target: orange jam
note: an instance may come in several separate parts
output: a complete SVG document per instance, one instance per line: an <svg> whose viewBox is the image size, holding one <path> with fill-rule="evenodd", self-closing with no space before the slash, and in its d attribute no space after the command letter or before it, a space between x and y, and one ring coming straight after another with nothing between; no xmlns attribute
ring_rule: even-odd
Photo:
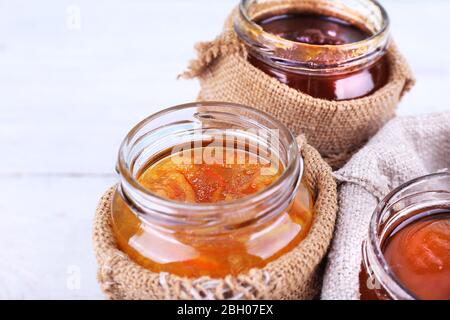
<svg viewBox="0 0 450 320"><path fill-rule="evenodd" d="M190 277L209 276L219 278L230 274L236 275L252 268L260 268L296 247L307 235L312 223L313 215L313 199L306 186L301 183L296 196L288 208L262 221L252 222L251 216L238 227L203 227L199 230L184 226L180 228L157 228L132 212L118 191L114 196L112 218L114 231L119 248L140 265L154 272L164 272ZM180 153L160 156L147 164L137 177L137 181L146 189L159 197L187 204L205 205L210 204L220 205L247 198L268 188L281 177L284 169L280 161L265 161L248 151L223 148L221 155L213 154L215 158L223 161L202 161L208 148L189 149L189 157L182 157ZM233 212L226 211L225 206L221 217L229 220L238 219ZM186 212L187 220L190 213Z"/></svg>
<svg viewBox="0 0 450 320"><path fill-rule="evenodd" d="M394 233L389 239L384 248L384 255L387 262L396 276L414 295L420 299L434 299L450 300L450 212L447 212L420 219L409 224L405 227Z"/></svg>
<svg viewBox="0 0 450 320"><path fill-rule="evenodd" d="M202 161L203 155L202 149L194 150L189 158L185 161L177 155L166 157L148 167L138 178L140 184L157 195L167 199L191 203L215 203L221 201L232 201L258 192L266 188L279 178L284 168L276 163L276 168L269 163L263 164L256 156L251 159L252 153L230 149L223 149L222 161L207 161L213 163L207 164ZM264 175L260 172L263 168L267 171Z"/></svg>

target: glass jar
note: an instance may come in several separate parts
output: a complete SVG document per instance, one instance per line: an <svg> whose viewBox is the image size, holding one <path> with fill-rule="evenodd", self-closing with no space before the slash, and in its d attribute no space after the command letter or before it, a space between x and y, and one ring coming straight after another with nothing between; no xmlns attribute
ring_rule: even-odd
<svg viewBox="0 0 450 320"><path fill-rule="evenodd" d="M295 139L287 128L277 120L257 110L239 105L211 102L202 102L183 105L167 109L144 120L131 130L120 148L117 168L120 175L120 182L114 195L112 207L112 226L119 248L137 263L154 272L165 272L190 277L209 276L219 278L230 274L235 275L253 268L260 268L294 248L307 236L313 219L313 198L306 185L302 183L303 163ZM220 146L225 145L255 153L267 159L277 159L283 168L281 176L269 186L261 191L236 200L213 203L188 203L170 200L159 196L143 187L138 178L142 172L154 158L159 158L169 150L177 149L181 146L209 145L214 141L220 141Z"/></svg>
<svg viewBox="0 0 450 320"><path fill-rule="evenodd" d="M359 98L369 95L384 86L388 82L389 68L385 52L389 42L389 19L385 10L377 1L365 0L241 0L239 14L235 21L235 30L248 49L248 59L251 64L283 83L315 98L338 101ZM367 35L351 43L351 38L358 30ZM299 28L305 33L299 34ZM294 23L291 27L287 23Z"/></svg>
<svg viewBox="0 0 450 320"><path fill-rule="evenodd" d="M371 218L368 237L363 244L363 255L362 268L360 274L360 286L361 300L398 300L437 299L442 298L438 291L445 294L450 295L450 277L447 276L450 272L450 172L442 172L421 177L413 180L399 187L393 191L379 204ZM436 229L429 231L430 222L441 222L440 230ZM394 262L392 255L399 255L403 260L398 259ZM429 222L413 229L414 225L422 222ZM441 257L435 254L441 252Z"/></svg>

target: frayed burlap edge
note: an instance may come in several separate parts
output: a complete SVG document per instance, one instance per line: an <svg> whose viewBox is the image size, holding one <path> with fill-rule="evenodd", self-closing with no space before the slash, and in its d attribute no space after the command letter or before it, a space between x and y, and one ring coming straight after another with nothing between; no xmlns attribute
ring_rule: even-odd
<svg viewBox="0 0 450 320"><path fill-rule="evenodd" d="M316 148L333 168L339 168L389 120L394 117L396 108L403 95L411 89L415 81L408 64L392 40L386 55L391 69L388 83L371 95L362 98L345 101L331 101L315 98L291 88L266 74L252 65L247 60L246 46L240 41L233 29L232 23L236 11L227 19L223 33L214 41L197 43L198 58L190 63L188 70L180 76L186 78L200 78L201 90L198 97L198 101L221 101L242 104L257 108L277 118L289 127L294 134L304 134L312 146Z"/></svg>
<svg viewBox="0 0 450 320"><path fill-rule="evenodd" d="M101 199L96 211L93 233L93 242L98 265L98 280L106 296L111 299L311 299L317 296L320 290L322 271L322 261L326 253L332 237L335 222L337 207L337 197L336 184L329 167L314 148L304 143L304 139L298 139L301 150L305 163L305 171L304 178L314 193L315 199L315 219L308 237L294 249L262 269L253 269L247 273L237 276L228 276L223 279L214 279L207 277L195 279L188 279L165 273L155 273L143 268L132 261L122 252L117 247L112 232L110 222L111 201L115 188L111 188Z"/></svg>

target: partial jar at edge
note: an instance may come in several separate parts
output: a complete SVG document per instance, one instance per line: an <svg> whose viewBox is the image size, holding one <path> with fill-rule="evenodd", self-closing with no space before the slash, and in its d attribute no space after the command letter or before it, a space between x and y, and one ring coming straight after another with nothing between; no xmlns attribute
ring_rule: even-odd
<svg viewBox="0 0 450 320"><path fill-rule="evenodd" d="M119 248L140 265L154 272L163 272L190 277L210 276L217 278L242 273L254 268L260 268L296 247L307 236L314 217L313 198L306 184L302 183L303 161L298 151L296 140L285 126L273 118L257 110L237 105L210 102L189 104L167 109L148 118L133 128L122 144L119 154L118 167L120 182L114 195L112 213L112 226ZM266 189L237 200L212 203L185 203L165 199L147 190L139 181L139 176L153 158L161 158L161 154L175 147L200 141L209 143L226 132L226 139L245 141L245 146L262 145L267 152L276 154L283 168L281 176Z"/></svg>
<svg viewBox="0 0 450 320"><path fill-rule="evenodd" d="M408 182L394 190L380 202L371 219L367 239L363 242L362 253L362 264L360 274L360 299L365 300L385 300L450 299L450 172L442 172L421 177Z"/></svg>
<svg viewBox="0 0 450 320"><path fill-rule="evenodd" d="M386 51L389 41L389 19L385 10L378 2L369 0L319 0L315 1L299 0L292 1L278 0L242 0L235 22L235 30L241 40L246 44L249 62L270 76L291 87L316 98L336 101L354 99L368 96L385 85L389 77L389 65L386 56ZM367 35L358 39L357 33ZM351 42L353 37L355 42Z"/></svg>

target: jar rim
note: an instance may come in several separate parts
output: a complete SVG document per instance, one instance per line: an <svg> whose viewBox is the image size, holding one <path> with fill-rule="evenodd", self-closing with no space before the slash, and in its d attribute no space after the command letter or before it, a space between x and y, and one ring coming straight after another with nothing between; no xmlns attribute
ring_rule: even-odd
<svg viewBox="0 0 450 320"><path fill-rule="evenodd" d="M277 62L280 63L283 59L288 65L283 66L292 69L303 69L307 70L336 68L340 66L346 68L361 64L361 60L377 58L387 48L389 41L390 18L385 8L376 0L364 0L379 10L382 21L382 26L369 37L360 41L343 44L333 45L321 45L299 42L287 39L265 31L250 15L248 11L249 2L256 0L241 0L239 7L239 12L234 22L234 28L236 32L245 43L251 47L255 47L257 52L263 52L264 55L276 57ZM339 62L328 59L334 51L339 53ZM298 0L299 4L305 0ZM322 51L324 55L317 54ZM294 2L289 2L289 4L294 4ZM293 55L295 51L298 55Z"/></svg>
<svg viewBox="0 0 450 320"><path fill-rule="evenodd" d="M208 213L220 210L230 210L247 203L257 203L275 191L283 187L282 183L295 171L299 171L299 182L303 174L303 160L299 152L295 138L290 130L281 122L275 118L263 112L253 108L239 104L222 102L209 101L201 102L187 103L167 108L149 116L133 127L127 135L120 146L118 159L117 170L122 178L122 183L125 183L138 192L139 196L151 200L155 205L171 208L175 210L188 210L193 213L199 214L202 213L205 217L210 215ZM126 157L129 145L136 134L150 122L164 115L185 109L193 108L194 107L207 107L210 109L228 107L240 109L263 118L274 125L278 129L289 139L288 162L279 178L266 188L254 194L234 200L215 204L205 203L186 203L172 200L161 197L153 193L141 185L131 171L127 164Z"/></svg>
<svg viewBox="0 0 450 320"><path fill-rule="evenodd" d="M379 202L371 218L369 226L369 237L368 237L370 248L375 257L375 262L378 266L377 270L380 272L383 277L393 280L391 284L391 290L404 299L416 300L418 299L415 294L410 291L397 277L388 263L385 258L381 247L382 239L378 231L378 227L381 223L382 215L388 206L392 205L391 201L401 192L406 189L419 183L430 179L444 177L450 177L450 171L444 171L418 177L403 184L394 189Z"/></svg>

